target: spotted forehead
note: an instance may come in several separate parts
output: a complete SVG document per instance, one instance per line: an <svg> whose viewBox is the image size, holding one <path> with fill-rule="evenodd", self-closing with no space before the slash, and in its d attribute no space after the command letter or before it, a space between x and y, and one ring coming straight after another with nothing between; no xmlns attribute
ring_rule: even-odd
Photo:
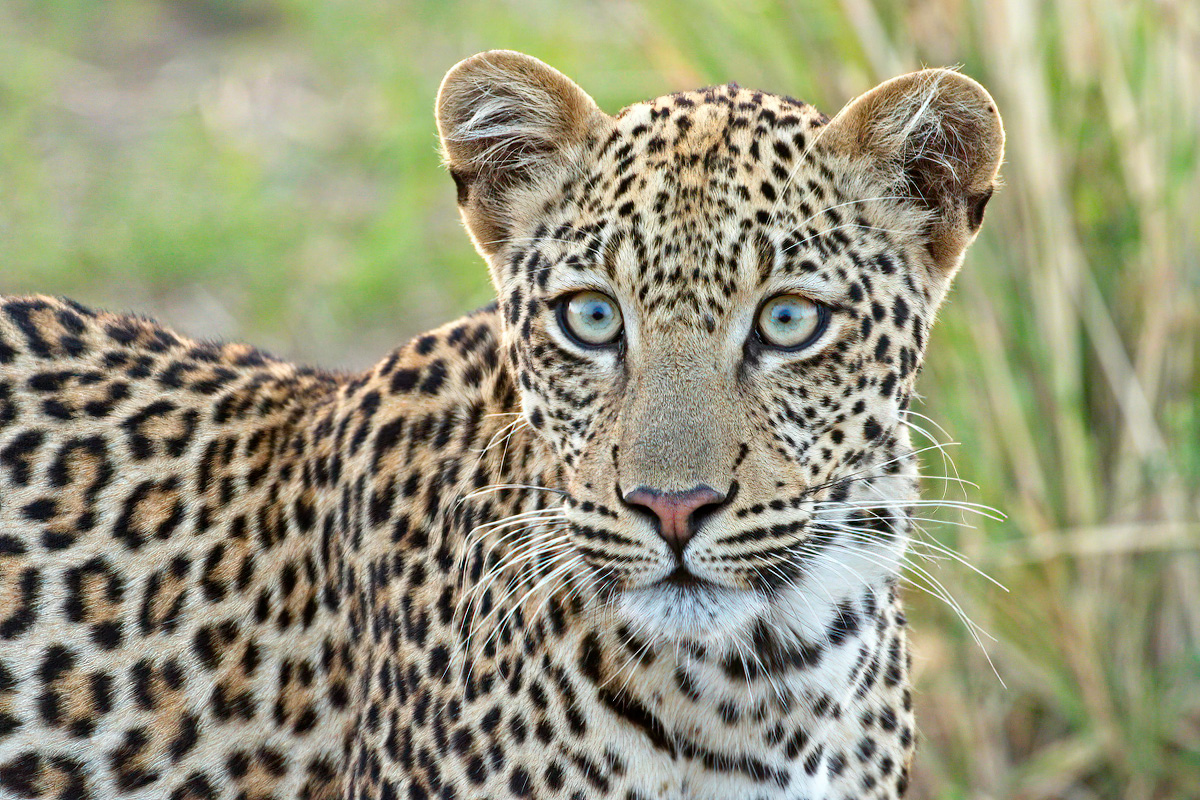
<svg viewBox="0 0 1200 800"><path fill-rule="evenodd" d="M670 160L677 156L690 161L696 155L702 156L713 145L724 146L730 155L739 156L738 133L747 133L770 137L785 136L795 137L791 143L803 151L807 135L829 122L829 117L808 104L790 97L741 88L735 83L670 94L626 107L615 116L619 124L617 136L626 142L643 134L649 139L652 152ZM753 141L743 136L742 141Z"/></svg>
<svg viewBox="0 0 1200 800"><path fill-rule="evenodd" d="M555 202L567 218L557 230L544 232L557 256L549 260L598 274L646 307L667 307L686 313L722 313L741 289L768 281L774 274L817 273L830 257L848 248L852 239L842 231L855 227L858 239L875 235L859 209L848 211L834 173L813 145L829 118L804 102L729 84L670 95L630 106L619 113L612 131L590 151L581 174L569 179Z"/></svg>

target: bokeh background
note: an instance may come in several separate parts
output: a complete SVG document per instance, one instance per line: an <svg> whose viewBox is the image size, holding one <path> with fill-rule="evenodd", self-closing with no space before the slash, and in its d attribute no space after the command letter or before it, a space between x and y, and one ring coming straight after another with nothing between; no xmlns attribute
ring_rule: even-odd
<svg viewBox="0 0 1200 800"><path fill-rule="evenodd" d="M925 426L944 448L925 454L930 474L962 477L978 486L931 480L925 493L989 504L1008 514L1004 521L947 514L928 526L909 575L923 741L913 795L922 798L1038 798L1200 798L1200 5L1192 0L666 0L643 3L609 0L3 0L0 4L0 292L58 292L97 306L150 314L193 336L247 340L298 360L361 369L414 333L490 300L485 271L458 225L452 183L439 168L432 108L439 77L456 61L479 50L505 46L530 52L569 73L611 111L652 95L730 80L807 99L829 112L887 77L925 65L957 65L990 87L1009 130L1006 178L932 340L917 410L936 421ZM954 548L1007 592L934 548ZM982 648L954 606L981 629Z"/></svg>

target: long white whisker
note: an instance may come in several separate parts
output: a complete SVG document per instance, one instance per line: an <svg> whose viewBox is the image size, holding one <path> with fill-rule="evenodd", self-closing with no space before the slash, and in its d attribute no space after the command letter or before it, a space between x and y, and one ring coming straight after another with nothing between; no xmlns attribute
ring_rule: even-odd
<svg viewBox="0 0 1200 800"><path fill-rule="evenodd" d="M846 501L821 501L813 505L822 509L830 508L869 509L878 508L898 509L913 508L951 508L977 514L1001 523L1005 518L1002 513L992 507L982 504L963 501L926 501L882 500L866 502Z"/></svg>

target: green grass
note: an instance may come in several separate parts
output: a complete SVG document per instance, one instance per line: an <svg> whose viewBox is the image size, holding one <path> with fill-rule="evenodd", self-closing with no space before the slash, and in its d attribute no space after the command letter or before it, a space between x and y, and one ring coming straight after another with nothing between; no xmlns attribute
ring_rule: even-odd
<svg viewBox="0 0 1200 800"><path fill-rule="evenodd" d="M917 590L911 590L923 735L914 796L936 798L1185 798L1200 794L1200 171L1200 7L1188 0L923 0L902 4L856 0L616 3L581 0L391 3L344 0L8 0L0 12L0 291L63 293L95 305L150 313L190 333L250 340L298 359L362 367L408 336L490 299L485 272L457 223L451 183L438 166L432 104L439 78L457 59L492 46L527 50L574 76L608 110L667 91L729 80L803 97L829 111L886 77L924 65L956 64L990 87L1010 134L1006 180L932 339L918 410L945 426L959 475L980 486L947 492L1004 509L1008 521L975 520L975 530L931 524L928 535L960 551L1010 589L1005 593L953 561L930 569L971 618L996 638L985 645L1004 686L955 613ZM948 475L935 451L926 470Z"/></svg>

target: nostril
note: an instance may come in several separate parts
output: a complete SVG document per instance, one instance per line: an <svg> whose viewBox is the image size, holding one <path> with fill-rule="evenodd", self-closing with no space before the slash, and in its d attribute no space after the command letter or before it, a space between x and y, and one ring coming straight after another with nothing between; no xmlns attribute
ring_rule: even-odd
<svg viewBox="0 0 1200 800"><path fill-rule="evenodd" d="M726 502L726 495L703 483L691 489L678 492L665 492L647 487L640 487L624 495L623 500L629 505L652 516L657 521L658 532L677 554L681 554L703 518L710 516Z"/></svg>
<svg viewBox="0 0 1200 800"><path fill-rule="evenodd" d="M707 503L696 508L691 514L691 520L694 527L698 528L705 519L720 510L725 504L725 499L721 495L721 499Z"/></svg>

